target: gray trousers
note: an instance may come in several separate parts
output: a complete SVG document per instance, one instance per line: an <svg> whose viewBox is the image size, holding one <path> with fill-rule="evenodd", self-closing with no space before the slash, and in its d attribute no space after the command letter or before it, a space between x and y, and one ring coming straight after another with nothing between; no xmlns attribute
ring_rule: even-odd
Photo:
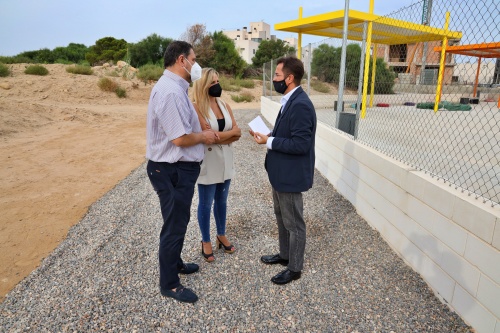
<svg viewBox="0 0 500 333"><path fill-rule="evenodd" d="M284 192L279 192L273 189L272 192L273 196L274 208L278 227L280 256L283 259L289 260L288 269L295 272L300 272L303 268L304 256L306 241L306 229L305 222L303 218L303 200L302 193Z"/></svg>

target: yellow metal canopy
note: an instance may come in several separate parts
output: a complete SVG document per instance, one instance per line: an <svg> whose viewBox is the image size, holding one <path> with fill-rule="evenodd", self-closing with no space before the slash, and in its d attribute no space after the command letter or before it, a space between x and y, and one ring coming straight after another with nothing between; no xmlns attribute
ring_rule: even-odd
<svg viewBox="0 0 500 333"><path fill-rule="evenodd" d="M449 46L445 49L447 53L459 54L469 56L487 58L500 58L500 42L491 42L489 43L471 44L465 45L461 45ZM441 47L434 47L434 51L441 52Z"/></svg>
<svg viewBox="0 0 500 333"><path fill-rule="evenodd" d="M348 21L348 39L361 41L363 38L363 22L372 22L372 30L371 43L390 45L399 44L409 44L419 42L444 40L442 38L455 39L461 39L463 33L456 31L452 31L448 30L380 16L354 10L349 10ZM322 14L306 17L299 18L294 20L278 23L274 26L274 30L329 37L342 38L344 17L344 10L339 10Z"/></svg>

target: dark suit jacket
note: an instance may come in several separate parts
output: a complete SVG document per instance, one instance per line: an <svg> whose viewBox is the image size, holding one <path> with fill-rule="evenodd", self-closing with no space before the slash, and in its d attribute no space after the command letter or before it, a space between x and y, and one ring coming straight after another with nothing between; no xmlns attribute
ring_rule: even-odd
<svg viewBox="0 0 500 333"><path fill-rule="evenodd" d="M271 136L274 137L272 144L272 150L268 150L265 161L265 165L271 185L277 192L301 192L306 191L312 187L314 174L315 156L315 137L317 121L314 107L310 99L300 86L291 96L285 106L284 110L279 113Z"/></svg>

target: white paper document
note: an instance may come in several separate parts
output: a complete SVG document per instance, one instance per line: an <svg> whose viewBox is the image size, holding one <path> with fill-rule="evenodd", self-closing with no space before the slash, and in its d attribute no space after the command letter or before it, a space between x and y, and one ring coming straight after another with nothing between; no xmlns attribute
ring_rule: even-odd
<svg viewBox="0 0 500 333"><path fill-rule="evenodd" d="M269 134L271 131L266 125L260 116L258 116L254 119L248 124L253 132L258 132L265 135Z"/></svg>

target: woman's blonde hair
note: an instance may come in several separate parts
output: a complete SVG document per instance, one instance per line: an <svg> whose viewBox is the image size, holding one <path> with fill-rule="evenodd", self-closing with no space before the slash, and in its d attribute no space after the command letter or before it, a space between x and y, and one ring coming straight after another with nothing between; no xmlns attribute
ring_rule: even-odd
<svg viewBox="0 0 500 333"><path fill-rule="evenodd" d="M219 76L218 72L212 68L204 68L202 71L202 77L194 82L193 87L193 92L192 96L194 103L196 103L199 111L204 118L207 119L209 118L209 97L208 90L212 83L214 74L215 75Z"/></svg>

